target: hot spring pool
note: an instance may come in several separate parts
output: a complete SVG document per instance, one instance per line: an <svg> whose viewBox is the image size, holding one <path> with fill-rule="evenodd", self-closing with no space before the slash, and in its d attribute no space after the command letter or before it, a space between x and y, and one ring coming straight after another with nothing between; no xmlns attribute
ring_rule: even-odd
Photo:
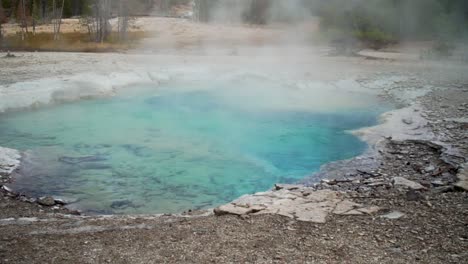
<svg viewBox="0 0 468 264"><path fill-rule="evenodd" d="M316 171L325 163L360 155L366 148L366 144L345 131L375 124L377 116L386 109L375 98L357 95L351 99L359 103L324 109L294 107L294 100L286 102L282 96L271 98L267 89L253 94L240 92L236 89L176 89L169 85L155 89L148 87L124 93L109 99L95 99L47 107L32 111L12 112L0 115L0 145L27 151L20 174L10 186L17 191L34 196L51 195L76 200L71 206L89 213L167 213L211 207L228 202L244 194L267 190L275 183L292 183L300 180ZM316 98L311 104L322 100Z"/></svg>

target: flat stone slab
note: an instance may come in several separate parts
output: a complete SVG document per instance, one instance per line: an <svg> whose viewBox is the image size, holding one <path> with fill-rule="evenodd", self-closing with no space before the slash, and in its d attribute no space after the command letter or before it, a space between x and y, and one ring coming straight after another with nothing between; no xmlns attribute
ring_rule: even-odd
<svg viewBox="0 0 468 264"><path fill-rule="evenodd" d="M406 187L413 190L423 190L427 188L416 182L408 180L408 179L401 177L394 177L392 181L394 186L401 186Z"/></svg>
<svg viewBox="0 0 468 264"><path fill-rule="evenodd" d="M246 215L272 214L285 216L299 221L319 223L325 223L329 214L332 213L338 215L357 215L372 214L380 210L378 207L367 207L344 198L342 193L336 191L326 190L320 190L316 191L311 188L299 185L275 185L275 190L243 196L233 202L214 209L214 213L219 216L228 214L241 216Z"/></svg>
<svg viewBox="0 0 468 264"><path fill-rule="evenodd" d="M12 149L0 147L0 176L8 176L19 166L20 162L21 155L20 155L19 151Z"/></svg>

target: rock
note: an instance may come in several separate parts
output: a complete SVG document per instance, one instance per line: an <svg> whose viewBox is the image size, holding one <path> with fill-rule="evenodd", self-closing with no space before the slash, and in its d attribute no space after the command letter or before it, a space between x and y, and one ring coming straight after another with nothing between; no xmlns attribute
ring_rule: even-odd
<svg viewBox="0 0 468 264"><path fill-rule="evenodd" d="M280 190L284 189L289 190L296 190L302 188L300 187L304 187L302 185L298 185L284 184L275 184L275 190Z"/></svg>
<svg viewBox="0 0 468 264"><path fill-rule="evenodd" d="M337 205L333 211L334 214L343 215L355 215L372 214L377 212L381 209L380 208L376 206L366 207L360 204L347 200L344 200L337 204Z"/></svg>
<svg viewBox="0 0 468 264"><path fill-rule="evenodd" d="M214 209L214 211L215 215L219 216L231 214L240 216L259 212L260 211L265 209L264 207L256 206L251 207L247 205L239 205L234 203L230 203L230 204L220 206Z"/></svg>
<svg viewBox="0 0 468 264"><path fill-rule="evenodd" d="M77 210L71 210L68 212L72 215L81 215L81 211Z"/></svg>
<svg viewBox="0 0 468 264"><path fill-rule="evenodd" d="M7 196L12 197L16 197L19 195L10 188L4 185L0 188L5 191Z"/></svg>
<svg viewBox="0 0 468 264"><path fill-rule="evenodd" d="M25 196L20 196L18 199L23 202L27 202L33 204L31 203L35 203L38 201L34 198L29 198Z"/></svg>
<svg viewBox="0 0 468 264"><path fill-rule="evenodd" d="M401 212L397 211L392 211L394 212L391 212L387 214L380 216L383 218L393 220L399 219L405 216L405 214Z"/></svg>
<svg viewBox="0 0 468 264"><path fill-rule="evenodd" d="M398 247L391 247L390 249L389 247L389 251L394 254L402 254L402 249Z"/></svg>
<svg viewBox="0 0 468 264"><path fill-rule="evenodd" d="M437 193L446 193L453 192L455 191L455 187L451 185L447 186L443 186L435 188L434 187L434 192Z"/></svg>
<svg viewBox="0 0 468 264"><path fill-rule="evenodd" d="M384 181L375 181L377 182L373 182L368 184L367 185L371 187L375 187L387 185Z"/></svg>
<svg viewBox="0 0 468 264"><path fill-rule="evenodd" d="M425 190L426 188L417 182L411 181L402 177L394 177L392 181L394 186L401 186L409 188L413 190Z"/></svg>
<svg viewBox="0 0 468 264"><path fill-rule="evenodd" d="M0 188L3 190L7 192L8 193L13 193L13 190L7 186L4 185Z"/></svg>
<svg viewBox="0 0 468 264"><path fill-rule="evenodd" d="M464 191L468 191L468 163L466 163L463 165L463 169L460 170L457 174L457 178L458 182L455 185L455 187Z"/></svg>
<svg viewBox="0 0 468 264"><path fill-rule="evenodd" d="M21 157L19 152L17 150L5 148L0 147L0 176L8 176L19 166Z"/></svg>
<svg viewBox="0 0 468 264"><path fill-rule="evenodd" d="M113 201L110 206L113 209L124 209L130 207L136 207L135 205L132 201L128 200L120 200L116 201Z"/></svg>
<svg viewBox="0 0 468 264"><path fill-rule="evenodd" d="M322 178L321 183L329 185L333 185L333 181L332 181L328 179L323 179Z"/></svg>
<svg viewBox="0 0 468 264"><path fill-rule="evenodd" d="M63 205L67 205L71 204L76 203L80 200L76 198L60 197L54 197L56 204Z"/></svg>
<svg viewBox="0 0 468 264"><path fill-rule="evenodd" d="M434 171L435 171L436 168L433 166L431 165L427 167L423 170L427 173L430 173Z"/></svg>
<svg viewBox="0 0 468 264"><path fill-rule="evenodd" d="M381 210L380 207L374 206L369 206L371 207L366 207L358 209L357 210L365 214L371 215L372 214L379 212Z"/></svg>
<svg viewBox="0 0 468 264"><path fill-rule="evenodd" d="M446 184L441 180L435 180L431 182L432 186L437 187L445 186Z"/></svg>
<svg viewBox="0 0 468 264"><path fill-rule="evenodd" d="M6 55L5 54L5 58L14 58L17 56L13 54L8 51Z"/></svg>
<svg viewBox="0 0 468 264"><path fill-rule="evenodd" d="M68 204L65 200L61 199L54 199L55 203L59 205L67 205Z"/></svg>
<svg viewBox="0 0 468 264"><path fill-rule="evenodd" d="M413 190L409 190L406 194L406 199L409 201L416 201L423 200L424 198L424 197L419 191L415 190L411 189Z"/></svg>
<svg viewBox="0 0 468 264"><path fill-rule="evenodd" d="M38 204L45 206L54 206L56 203L54 198L49 196L45 197L40 197L37 201Z"/></svg>
<svg viewBox="0 0 468 264"><path fill-rule="evenodd" d="M413 124L413 120L410 118L403 118L402 121L404 123L407 125L409 125Z"/></svg>
<svg viewBox="0 0 468 264"><path fill-rule="evenodd" d="M335 214L343 215L354 209L356 209L362 207L361 205L354 202L347 200L345 200L338 203L333 211L334 215ZM363 214L360 212L356 213L359 214Z"/></svg>
<svg viewBox="0 0 468 264"><path fill-rule="evenodd" d="M325 223L327 215L333 210L333 206L335 203L335 201L323 201L325 202L313 203L304 203L299 205L294 208L287 209L278 213L280 214L295 218L299 221L308 222L321 223ZM287 214L281 214L285 212Z"/></svg>
<svg viewBox="0 0 468 264"><path fill-rule="evenodd" d="M74 157L72 157L62 156L58 158L59 161L64 163L73 165L87 162L95 162L106 161L108 160L106 157L98 155L93 155L95 156Z"/></svg>
<svg viewBox="0 0 468 264"><path fill-rule="evenodd" d="M325 223L328 215L331 213L343 215L358 215L371 214L376 212L380 209L374 206L368 207L343 198L343 194L337 191L325 190L318 190L300 185L275 185L276 190L258 193L251 195L245 195L233 202L214 209L214 214L219 216L228 214L242 216L246 215L271 214L285 216L300 221L318 223Z"/></svg>

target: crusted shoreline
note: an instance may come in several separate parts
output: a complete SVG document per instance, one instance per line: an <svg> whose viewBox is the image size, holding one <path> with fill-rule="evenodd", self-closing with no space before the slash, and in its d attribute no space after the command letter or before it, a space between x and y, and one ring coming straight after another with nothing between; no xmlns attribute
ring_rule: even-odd
<svg viewBox="0 0 468 264"><path fill-rule="evenodd" d="M3 101L0 97L0 113L4 112L33 109L39 107L76 101L89 98L110 97L115 95L133 84L150 84L157 87L161 82L167 82L179 77L182 71L185 79L198 78L189 76L194 72L183 72L188 69L177 67L173 69L148 68L144 70L136 71L130 65L121 66L118 73L112 68L100 73L80 73L69 76L48 77L35 80L14 82L0 89L3 94ZM381 115L379 124L369 127L350 132L364 141L368 144L368 149L365 153L349 160L337 161L323 165L320 171L298 182L302 187L307 188L315 186L321 180L327 181L327 178L335 180L348 176L351 170L375 169L379 160L379 148L382 148L381 139L387 137L385 132L389 127L393 127L392 131L387 132L395 136L395 132L402 139L411 138L409 132L415 132L420 133L414 138L421 138L420 134L428 135L427 131L421 129L425 120L417 114L413 105L408 105L406 101L416 95L395 95L392 90L395 77L372 78L363 80L347 79L334 81L331 85L323 81L322 85L336 86L338 90L372 94L382 98L386 103L405 105L405 107L389 111ZM0 147L0 160L9 169L3 173L3 182L8 183L14 176L13 172L20 166L22 157L19 151ZM66 206L69 202L60 197L29 197L24 194L17 193L6 185L2 185L3 190L23 201L34 202L44 206ZM246 199L252 205L252 199L262 203L261 195L271 195L275 189L258 194L244 196L232 202L240 204ZM297 84L282 80L285 86L292 86L296 89L307 89L309 85L317 85L315 80L301 80ZM256 78L265 78L264 73L252 72L252 76ZM419 97L430 90L426 89L415 94ZM284 198L276 192L273 200ZM406 77L397 76L396 81L404 81ZM71 214L82 214L77 210L71 210ZM411 120L411 124L405 123L401 124L402 120ZM346 167L345 172L336 169ZM215 208L215 213L219 212L219 208ZM408 125L414 125L416 119L417 127ZM271 213L274 211L266 210L265 212ZM212 212L213 208L205 211ZM305 217L301 221L308 221ZM326 221L322 218L319 222ZM242 75L246 73L236 73ZM298 206L297 210L301 211ZM286 197L290 194L286 193Z"/></svg>
<svg viewBox="0 0 468 264"><path fill-rule="evenodd" d="M214 214L227 216L215 217L209 212L188 212L181 216L166 215L150 216L72 216L60 206L54 207L28 203L3 191L1 203L4 209L1 214L2 241L7 241L8 248L0 247L0 256L4 262L38 262L52 255L57 262L71 260L86 262L123 262L144 263L150 261L202 262L207 261L294 262L339 262L350 259L355 263L398 263L419 262L446 263L463 261L466 257L467 232L464 220L467 216L466 171L468 144L466 135L468 104L468 81L463 74L446 75L447 67L439 65L413 65L384 62L377 65L385 71L408 67L414 70L421 69L417 76L405 76L404 71L385 74L381 76L401 76L391 79L379 78L379 74L365 72L355 81L361 85L381 92L380 95L405 107L384 114L385 121L375 127L354 131L372 146L367 153L355 159L328 164L315 176L323 179L320 183L304 180L303 185L276 185L272 191L243 197L232 203L216 209ZM377 62L355 61L336 62L346 67L355 65L375 67ZM58 243L66 243L72 247L59 252ZM103 241L109 241L106 247L102 248ZM127 248L122 253L118 248ZM99 251L89 251L93 247ZM189 252L199 251L194 255Z"/></svg>

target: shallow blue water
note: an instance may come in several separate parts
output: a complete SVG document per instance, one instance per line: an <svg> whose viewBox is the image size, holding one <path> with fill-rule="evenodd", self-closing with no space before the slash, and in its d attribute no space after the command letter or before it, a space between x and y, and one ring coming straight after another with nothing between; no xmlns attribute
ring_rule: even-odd
<svg viewBox="0 0 468 264"><path fill-rule="evenodd" d="M184 210L210 207L230 201L244 194L267 190L276 182L292 183L312 174L324 163L356 156L365 150L366 144L344 131L375 124L376 118L385 108L378 105L378 101L369 101L365 107L346 107L332 111L310 111L291 108L271 109L243 103L247 99L241 95L227 98L221 92L214 90L175 91L164 89L157 92L149 91L127 94L108 99L84 101L30 111L4 114L0 116L0 145L23 150L30 150L21 169L21 174L12 185L14 189L30 195L52 195L78 199L73 206L91 213L143 213L180 212ZM255 99L268 102L268 97Z"/></svg>

